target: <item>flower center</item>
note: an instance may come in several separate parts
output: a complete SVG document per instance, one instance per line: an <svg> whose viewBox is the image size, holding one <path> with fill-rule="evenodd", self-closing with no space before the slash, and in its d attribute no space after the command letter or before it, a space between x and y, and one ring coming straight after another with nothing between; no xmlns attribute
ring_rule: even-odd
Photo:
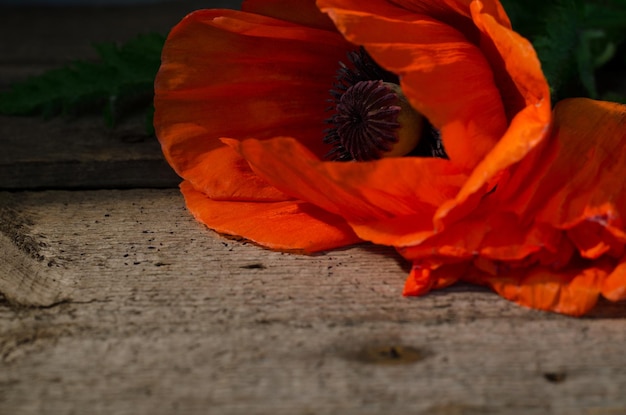
<svg viewBox="0 0 626 415"><path fill-rule="evenodd" d="M337 161L346 161L351 160L362 161L375 160L384 157L411 155L446 157L437 131L433 129L427 121L411 107L399 86L399 77L377 65L364 49L349 53L348 57L353 67L351 68L341 62L333 88L330 92L333 99L329 100L333 105L328 109L335 112L326 122L332 126L325 131L324 142L333 146L332 150L327 154L326 158Z"/></svg>
<svg viewBox="0 0 626 415"><path fill-rule="evenodd" d="M386 155L397 155L401 156L410 152L417 144L420 134L422 119L405 101L402 94L397 85L378 81L359 81L344 92L336 106L336 112L331 121L336 127L336 134L342 149L350 155L351 159L364 161L378 159Z"/></svg>

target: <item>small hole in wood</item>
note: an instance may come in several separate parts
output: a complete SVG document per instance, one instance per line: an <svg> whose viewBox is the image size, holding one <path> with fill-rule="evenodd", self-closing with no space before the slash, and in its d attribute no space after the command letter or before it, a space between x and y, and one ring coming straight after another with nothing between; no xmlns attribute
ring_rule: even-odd
<svg viewBox="0 0 626 415"><path fill-rule="evenodd" d="M260 263L253 263L255 264L243 265L245 266L240 266L241 269L264 269L268 268L264 265Z"/></svg>
<svg viewBox="0 0 626 415"><path fill-rule="evenodd" d="M356 360L366 363L379 364L385 365L408 364L422 360L424 357L424 353L415 348L409 346L395 345L388 345L384 346L380 346L366 347L356 354Z"/></svg>
<svg viewBox="0 0 626 415"><path fill-rule="evenodd" d="M564 382L566 378L566 374L562 372L552 372L548 373L544 373L543 377L549 382L552 383L560 383Z"/></svg>

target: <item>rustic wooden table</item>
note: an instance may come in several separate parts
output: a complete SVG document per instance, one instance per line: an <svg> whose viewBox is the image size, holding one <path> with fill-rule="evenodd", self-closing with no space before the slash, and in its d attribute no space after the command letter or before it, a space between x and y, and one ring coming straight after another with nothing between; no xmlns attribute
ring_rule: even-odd
<svg viewBox="0 0 626 415"><path fill-rule="evenodd" d="M268 252L244 241L225 239L192 220L176 187L178 179L163 161L155 139L145 135L141 122L130 121L109 130L100 118L44 119L0 116L0 414L410 414L626 414L626 304L603 303L588 317L577 319L520 308L484 289L463 285L418 298L400 297L408 265L391 250L365 245L312 256ZM181 1L154 6L118 8L0 8L0 87L74 59L93 56L91 41L129 39L139 32L165 31L189 10L221 2Z"/></svg>

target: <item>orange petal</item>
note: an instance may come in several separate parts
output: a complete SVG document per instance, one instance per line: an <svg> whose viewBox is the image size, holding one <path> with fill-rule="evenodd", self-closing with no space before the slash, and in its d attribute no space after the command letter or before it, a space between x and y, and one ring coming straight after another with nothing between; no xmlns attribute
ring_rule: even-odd
<svg viewBox="0 0 626 415"><path fill-rule="evenodd" d="M527 157L533 149L539 145L548 137L551 119L551 110L548 85L541 70L540 63L530 43L512 30L486 6L482 7L480 2L473 2L471 6L472 16L477 26L481 31L481 48L493 70L495 80L502 97L510 124L506 132L494 148L478 165L456 199L443 205L435 216L439 229L472 211L484 193L492 189L505 170Z"/></svg>
<svg viewBox="0 0 626 415"><path fill-rule="evenodd" d="M517 263L524 261L531 256L539 255L543 263L548 262L555 266L564 266L570 258L564 253L571 252L568 248L569 244L560 231L546 225L521 223L513 213L499 210L497 205L486 203L471 215L453 224L441 232L436 233L418 245L398 246L398 252L409 260L424 260L434 256L439 256L457 260L462 259L468 260L477 257Z"/></svg>
<svg viewBox="0 0 626 415"><path fill-rule="evenodd" d="M545 144L538 148L512 172L510 180L495 193L510 209L526 219L548 224L556 228L572 230L569 234L573 241L592 257L600 252L602 242L609 243L614 253L621 256L619 250L626 242L624 213L626 209L626 148L626 105L583 99L572 99L559 102L555 109L553 132ZM603 227L608 233L591 245L590 237L592 233L598 234Z"/></svg>
<svg viewBox="0 0 626 415"><path fill-rule="evenodd" d="M555 109L555 130L550 144L559 148L558 158L551 163L550 169L543 178L536 192L536 197L543 199L543 205L537 218L553 225L566 227L584 220L597 222L619 234L624 231L626 206L626 115L626 105L582 99L573 99L560 102Z"/></svg>
<svg viewBox="0 0 626 415"><path fill-rule="evenodd" d="M480 49L459 30L428 15L413 13L382 0L364 2L353 0L322 0L317 3L328 14L348 40L356 44L363 45L379 64L400 76L402 89L413 106L441 131L443 142L450 159L458 165L471 170L490 151L506 130L507 122L501 96L494 82L494 77L489 63Z"/></svg>
<svg viewBox="0 0 626 415"><path fill-rule="evenodd" d="M411 230L420 231L422 223L432 232L432 215L439 204L455 195L467 176L447 160L432 158L390 158L370 162L346 163L321 161L295 140L290 138L276 138L268 140L223 140L238 150L257 174L269 183L292 197L317 205L323 209L346 218L362 238L381 244L396 245L399 237L411 240ZM395 226L387 227L388 220L395 220ZM414 217L423 217L423 222L416 221ZM420 226L415 230L416 223Z"/></svg>
<svg viewBox="0 0 626 415"><path fill-rule="evenodd" d="M443 0L435 1L413 0L394 0L394 3L401 7L414 12L431 16L454 27L458 28L464 32L472 30L473 26L470 19L470 5L477 2L474 0ZM502 6L498 0L482 0L481 3L486 12L494 16L498 21L502 25L510 28L510 22Z"/></svg>
<svg viewBox="0 0 626 415"><path fill-rule="evenodd" d="M506 108L508 119L512 119L519 111L526 107L540 104L544 104L549 108L549 90L547 82L541 69L541 64L530 42L511 29L508 19L504 21L500 13L504 13L497 1L482 2L473 0L470 7L473 21L481 32L480 45L482 51L487 57Z"/></svg>
<svg viewBox="0 0 626 415"><path fill-rule="evenodd" d="M296 5L293 0L245 0L242 6L242 11L253 13L276 18L310 27L318 28L335 31L334 23L316 7L315 0L299 0Z"/></svg>
<svg viewBox="0 0 626 415"><path fill-rule="evenodd" d="M508 273L500 272L494 275L474 269L462 279L470 282L488 285L494 289L498 294L509 300L528 307L576 316L582 315L591 310L596 303L603 283L611 267L608 261L596 261L589 263L582 262L573 264L566 269L554 270L548 267L537 266L509 271Z"/></svg>
<svg viewBox="0 0 626 415"><path fill-rule="evenodd" d="M191 14L172 30L163 50L162 65L155 82L155 128L167 160L182 177L193 183L194 187L214 197L273 200L285 199L284 194L268 188L267 184L253 178L248 186L241 187L253 174L230 150L217 150L225 146L218 139L223 136L241 139L248 137L264 138L280 135L294 136L317 154L325 154L329 148L322 143L326 102L339 60L344 59L349 46L338 33L303 26L271 18L230 10L203 10Z"/></svg>
<svg viewBox="0 0 626 415"><path fill-rule="evenodd" d="M583 258L596 259L604 255L608 255L615 258L624 256L624 239L617 238L604 227L604 224L593 221L584 221L566 232L569 238L577 248L580 254Z"/></svg>
<svg viewBox="0 0 626 415"><path fill-rule="evenodd" d="M614 301L626 300L626 257L622 257L621 260L604 281L601 288L602 295L609 300Z"/></svg>
<svg viewBox="0 0 626 415"><path fill-rule="evenodd" d="M297 250L312 252L331 249L361 242L342 218L324 211L309 203L298 201L274 202L245 202L215 201L193 188L190 183L185 181L180 185L187 207L197 220L214 230L223 234L241 236L266 247L278 250Z"/></svg>
<svg viewBox="0 0 626 415"><path fill-rule="evenodd" d="M444 264L436 266L430 266L417 262L413 264L410 274L409 273L403 291L403 296L418 296L426 294L431 290L444 288L453 284L460 280L466 272L468 268L468 263L462 263Z"/></svg>
<svg viewBox="0 0 626 415"><path fill-rule="evenodd" d="M197 189L214 200L253 201L286 201L292 198L272 186L256 175L250 168L248 163L237 153L233 149L224 146L216 148L210 152L198 154L191 165L180 173L184 177L189 177L188 181ZM194 146L190 144L184 148L185 153L194 151ZM192 154L181 154L177 160L181 162L186 156L193 157Z"/></svg>
<svg viewBox="0 0 626 415"><path fill-rule="evenodd" d="M495 191L492 197L501 198L502 193L510 191L502 181L495 181L494 178L502 178L505 171L512 166L517 170L525 173L529 170L514 165L522 160L526 163L535 166L534 162L542 155L543 147L537 148L549 135L550 131L551 113L548 100L536 105L526 107L515 116L506 132L500 141L495 147L475 169L455 199L441 206L436 216L436 221L441 223L440 228L445 223L451 222L468 213L480 200L487 191ZM526 190L523 186L514 190L520 195L524 195ZM526 178L523 174L517 174L516 178L522 181Z"/></svg>

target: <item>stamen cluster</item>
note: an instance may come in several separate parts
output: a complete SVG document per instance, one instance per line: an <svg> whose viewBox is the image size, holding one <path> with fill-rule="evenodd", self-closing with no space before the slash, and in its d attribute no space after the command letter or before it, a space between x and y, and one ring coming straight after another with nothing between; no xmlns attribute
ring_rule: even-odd
<svg viewBox="0 0 626 415"><path fill-rule="evenodd" d="M398 141L396 130L401 126L397 119L402 107L398 105L398 96L387 86L381 81L359 81L345 92L341 97L336 107L336 113L331 119L336 128L327 137L328 142L339 140L342 150L350 155L351 159L363 161L379 159L382 153L390 151L393 144ZM342 153L339 157L344 157L347 155Z"/></svg>
<svg viewBox="0 0 626 415"><path fill-rule="evenodd" d="M382 153L389 151L397 139L396 131L400 126L397 120L401 109L398 103L398 96L393 90L384 84L384 82L397 84L399 81L397 76L390 72L386 71L376 64L363 48L348 54L352 68L341 62L333 88L330 92L332 105L329 110L335 112L326 122L333 126L325 131L324 142L334 147L327 155L328 159L339 161L357 160L362 161L379 159Z"/></svg>
<svg viewBox="0 0 626 415"><path fill-rule="evenodd" d="M432 127L425 118L421 123L414 123L418 114L411 108L400 89L398 76L380 67L362 47L348 54L349 66L340 61L336 79L330 92L331 97L329 110L334 114L325 122L332 127L325 130L324 142L333 147L325 157L335 161L362 161L375 160L387 155L396 155L397 151L402 151L401 155L406 154L401 148L406 146L406 135L413 137L414 148L409 155L447 158L438 130ZM400 139L401 134L404 145L392 149ZM412 125L408 131L405 125L408 119L412 119ZM398 121L402 113L403 121Z"/></svg>

